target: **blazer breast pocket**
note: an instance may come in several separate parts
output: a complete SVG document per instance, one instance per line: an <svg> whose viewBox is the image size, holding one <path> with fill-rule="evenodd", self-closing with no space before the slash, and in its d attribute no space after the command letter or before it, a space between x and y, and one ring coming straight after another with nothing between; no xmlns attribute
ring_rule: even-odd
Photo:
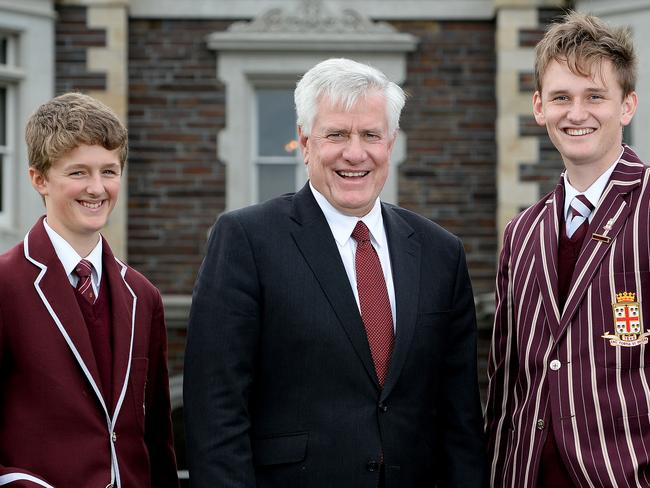
<svg viewBox="0 0 650 488"><path fill-rule="evenodd" d="M309 434L306 432L296 432L255 439L253 442L253 458L255 466L266 466L295 463L301 462L306 458Z"/></svg>
<svg viewBox="0 0 650 488"><path fill-rule="evenodd" d="M618 370L634 370L643 369L650 361L649 326L650 316L650 273L646 271L637 272L615 273L611 275L603 274L599 276L599 289L603 294L599 305L594 299L591 314L594 346L594 353L599 363L607 369Z"/></svg>
<svg viewBox="0 0 650 488"><path fill-rule="evenodd" d="M451 314L451 310L444 310L446 311L426 312L420 312L417 314L417 318L416 322L417 326L426 327L440 326L444 326L448 321Z"/></svg>

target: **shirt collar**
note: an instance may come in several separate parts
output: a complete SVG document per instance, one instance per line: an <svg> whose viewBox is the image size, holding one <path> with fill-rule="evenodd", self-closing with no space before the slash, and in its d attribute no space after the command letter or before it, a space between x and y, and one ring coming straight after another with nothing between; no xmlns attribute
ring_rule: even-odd
<svg viewBox="0 0 650 488"><path fill-rule="evenodd" d="M334 238L338 245L342 247L346 245L356 225L359 220L363 221L369 229L373 243L381 247L386 245L386 236L383 230L383 220L380 199L377 198L370 212L361 218L354 216L345 215L338 210L319 192L314 187L310 180L309 184L312 192L328 223Z"/></svg>
<svg viewBox="0 0 650 488"><path fill-rule="evenodd" d="M82 258L66 240L50 227L46 218L43 222L45 229L51 241L58 258L62 264L67 275L69 276ZM102 268L102 239L100 238L97 244L88 256L83 259L90 261L93 266L93 273L97 283L101 282Z"/></svg>
<svg viewBox="0 0 650 488"><path fill-rule="evenodd" d="M588 189L581 193L570 184L566 170L563 175L565 192L564 211L565 219L568 215L570 204L574 197L582 193L596 209L597 205L612 174L619 160L623 153L624 149L621 149L621 152L615 161L610 166Z"/></svg>

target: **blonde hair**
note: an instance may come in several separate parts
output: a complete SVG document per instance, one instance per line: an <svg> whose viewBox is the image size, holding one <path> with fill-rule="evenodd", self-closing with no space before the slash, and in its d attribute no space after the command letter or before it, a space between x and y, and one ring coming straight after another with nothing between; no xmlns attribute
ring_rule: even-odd
<svg viewBox="0 0 650 488"><path fill-rule="evenodd" d="M52 99L39 107L30 117L26 126L25 136L28 152L29 166L46 175L53 163L69 152L82 145L99 145L110 151L118 150L120 163L122 169L126 162L128 150L127 130L113 111L107 106L90 96L79 93L66 93Z"/></svg>
<svg viewBox="0 0 650 488"><path fill-rule="evenodd" d="M562 22L551 25L541 41L537 45L535 51L536 56L535 65L535 82L536 90L542 92L542 78L548 66L553 60L566 62L572 73L582 76L592 76L603 60L609 60L613 66L624 96L635 90L637 74L637 62L630 30L626 27L612 27L596 17L571 11Z"/></svg>

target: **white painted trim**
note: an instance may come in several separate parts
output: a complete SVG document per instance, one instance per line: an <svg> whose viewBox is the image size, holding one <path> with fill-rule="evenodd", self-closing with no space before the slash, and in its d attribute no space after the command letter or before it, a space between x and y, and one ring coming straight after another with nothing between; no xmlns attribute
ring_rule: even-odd
<svg viewBox="0 0 650 488"><path fill-rule="evenodd" d="M32 482L36 484L45 488L54 488L53 486L31 475L26 474L22 473L11 473L4 475L0 476L0 487L17 481L27 481Z"/></svg>
<svg viewBox="0 0 650 488"><path fill-rule="evenodd" d="M19 2L15 0L0 0L0 11L5 11L20 14L24 14L32 16L37 16L52 19L56 19L56 13L53 7L51 0L22 0Z"/></svg>
<svg viewBox="0 0 650 488"><path fill-rule="evenodd" d="M609 0L584 0L577 2L577 10L599 16L630 14L637 12L650 10L650 0L617 0L616 2L612 2Z"/></svg>
<svg viewBox="0 0 650 488"><path fill-rule="evenodd" d="M326 3L333 8L349 8L362 12L373 20L486 20L493 19L495 14L494 0L342 0L334 1L330 0ZM135 0L131 0L130 9L130 18L186 18L239 19L253 18L266 9L283 7L294 8L299 4L299 0Z"/></svg>

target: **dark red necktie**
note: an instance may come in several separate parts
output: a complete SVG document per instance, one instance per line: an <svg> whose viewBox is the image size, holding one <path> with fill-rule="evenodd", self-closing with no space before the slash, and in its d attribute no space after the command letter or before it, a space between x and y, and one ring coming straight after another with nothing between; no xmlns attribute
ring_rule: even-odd
<svg viewBox="0 0 650 488"><path fill-rule="evenodd" d="M383 387L388 372L391 355L394 344L394 335L392 313L387 288L378 254L370 242L368 227L360 220L351 234L357 243L355 262L357 285L362 318L367 335L371 353L379 383Z"/></svg>
<svg viewBox="0 0 650 488"><path fill-rule="evenodd" d="M74 270L79 278L76 289L89 303L93 304L95 301L95 295L92 286L91 275L93 267L89 261L82 259L75 268Z"/></svg>

